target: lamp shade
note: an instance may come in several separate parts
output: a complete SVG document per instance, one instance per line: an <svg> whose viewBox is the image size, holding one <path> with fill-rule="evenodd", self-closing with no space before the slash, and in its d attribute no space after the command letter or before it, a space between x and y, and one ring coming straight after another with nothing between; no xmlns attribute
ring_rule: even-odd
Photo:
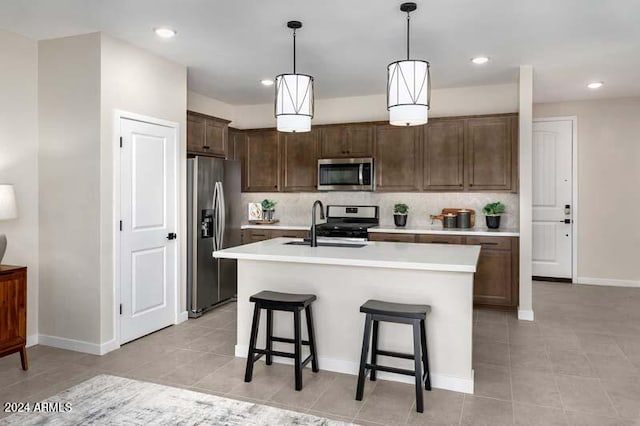
<svg viewBox="0 0 640 426"><path fill-rule="evenodd" d="M311 120L313 117L313 107L314 103L313 94L313 77L308 75L300 74L281 74L276 77L275 84L276 95L275 104L275 115L277 123L277 130L283 132L309 132L311 129Z"/></svg>
<svg viewBox="0 0 640 426"><path fill-rule="evenodd" d="M410 126L426 124L428 120L430 85L429 62L420 60L405 60L394 62L388 65L387 94L387 106L389 113L389 124L400 126Z"/></svg>
<svg viewBox="0 0 640 426"><path fill-rule="evenodd" d="M0 184L0 220L5 220L17 218L17 208L14 189L13 185Z"/></svg>

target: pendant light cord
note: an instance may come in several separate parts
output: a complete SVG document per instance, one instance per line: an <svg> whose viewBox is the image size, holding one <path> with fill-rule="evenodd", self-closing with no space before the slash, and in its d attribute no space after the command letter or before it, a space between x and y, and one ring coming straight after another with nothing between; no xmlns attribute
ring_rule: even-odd
<svg viewBox="0 0 640 426"><path fill-rule="evenodd" d="M293 74L296 74L296 30L294 27L293 32Z"/></svg>
<svg viewBox="0 0 640 426"><path fill-rule="evenodd" d="M410 60L410 12L407 12L407 60Z"/></svg>

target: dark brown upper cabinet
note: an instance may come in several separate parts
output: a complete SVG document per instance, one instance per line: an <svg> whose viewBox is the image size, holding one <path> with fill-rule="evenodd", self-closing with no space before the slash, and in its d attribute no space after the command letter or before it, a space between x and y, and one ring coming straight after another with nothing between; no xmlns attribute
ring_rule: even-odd
<svg viewBox="0 0 640 426"><path fill-rule="evenodd" d="M417 191L421 189L422 176L421 151L421 141L422 127L402 127L387 125L377 125L375 130L374 154L376 175L376 190L381 191L394 192Z"/></svg>
<svg viewBox="0 0 640 426"><path fill-rule="evenodd" d="M229 127L228 131L228 135L227 154L226 158L232 160L240 160L239 156L243 146L246 137L246 133L240 130L233 128Z"/></svg>
<svg viewBox="0 0 640 426"><path fill-rule="evenodd" d="M423 191L462 191L464 186L464 120L436 120L429 122L424 128L423 155Z"/></svg>
<svg viewBox="0 0 640 426"><path fill-rule="evenodd" d="M187 152L191 154L204 155L226 158L227 154L228 125L229 121L189 111L187 113Z"/></svg>
<svg viewBox="0 0 640 426"><path fill-rule="evenodd" d="M281 190L287 192L317 191L317 165L319 141L319 136L320 132L314 128L310 132L300 133L279 133L282 171L281 182Z"/></svg>
<svg viewBox="0 0 640 426"><path fill-rule="evenodd" d="M356 124L352 125L334 125L322 127L320 133L321 143L320 152L321 158L370 157L373 153L373 125L367 124L360 125Z"/></svg>
<svg viewBox="0 0 640 426"><path fill-rule="evenodd" d="M507 191L516 190L516 176L517 133L513 127L518 125L514 116L490 116L486 117L471 118L466 120L465 137L465 189L471 191Z"/></svg>
<svg viewBox="0 0 640 426"><path fill-rule="evenodd" d="M246 136L242 144L242 148L236 155L241 159L244 164L242 180L243 191L250 192L275 192L280 190L279 184L280 168L278 140L276 129L262 129L260 130L251 130L246 132Z"/></svg>

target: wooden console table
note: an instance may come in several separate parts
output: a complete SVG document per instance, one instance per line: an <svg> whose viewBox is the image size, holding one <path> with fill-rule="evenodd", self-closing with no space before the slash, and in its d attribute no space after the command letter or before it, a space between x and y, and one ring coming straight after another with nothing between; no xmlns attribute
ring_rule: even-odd
<svg viewBox="0 0 640 426"><path fill-rule="evenodd" d="M0 265L0 357L16 352L20 352L21 361L23 370L28 370L28 363L26 351L26 318L27 309L26 305L27 281L27 267L18 266Z"/></svg>

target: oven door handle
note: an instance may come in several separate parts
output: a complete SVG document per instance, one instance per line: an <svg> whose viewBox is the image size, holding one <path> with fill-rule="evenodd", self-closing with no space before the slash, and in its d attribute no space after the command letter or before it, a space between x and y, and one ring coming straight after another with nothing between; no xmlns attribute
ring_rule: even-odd
<svg viewBox="0 0 640 426"><path fill-rule="evenodd" d="M359 185L363 185L364 181L363 177L364 163L360 163L359 166Z"/></svg>

